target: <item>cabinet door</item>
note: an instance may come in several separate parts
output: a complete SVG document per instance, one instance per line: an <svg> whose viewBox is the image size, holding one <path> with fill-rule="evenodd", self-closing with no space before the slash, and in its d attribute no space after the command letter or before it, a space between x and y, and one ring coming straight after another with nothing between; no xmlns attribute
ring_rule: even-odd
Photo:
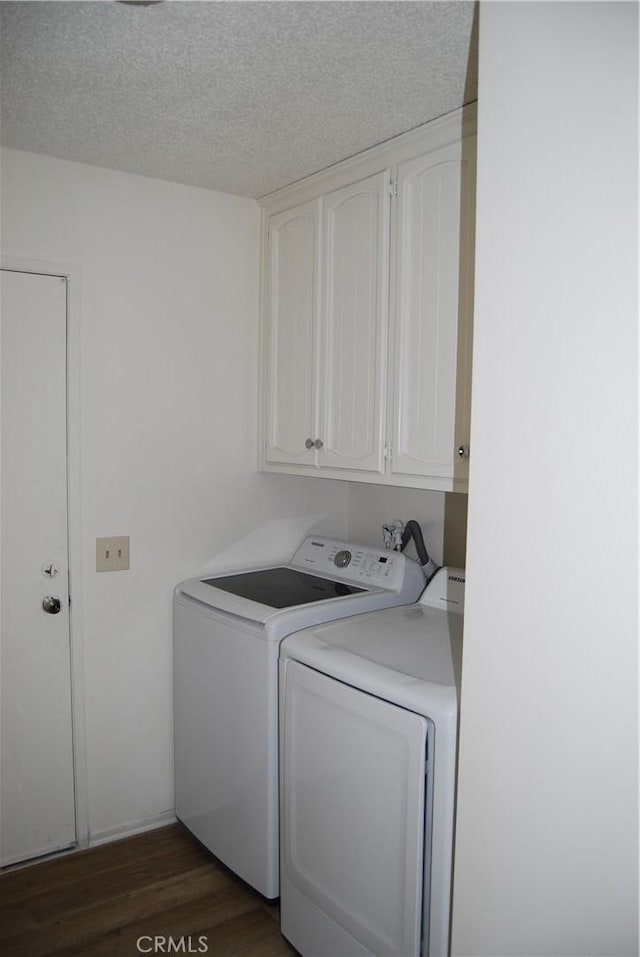
<svg viewBox="0 0 640 957"><path fill-rule="evenodd" d="M318 280L318 202L314 201L272 216L268 221L267 314L265 334L266 367L264 454L266 462L315 466L316 451L305 447L305 440L316 437L315 385L316 381L315 356Z"/></svg>
<svg viewBox="0 0 640 957"><path fill-rule="evenodd" d="M322 304L323 319L319 363L319 437L323 443L319 459L321 466L384 473L382 421L385 399L388 302L390 171L384 171L328 194L322 201L322 229L324 240L324 269Z"/></svg>
<svg viewBox="0 0 640 957"><path fill-rule="evenodd" d="M473 273L475 138L470 137L398 166L398 234L395 306L395 343L393 421L391 474L429 477L433 488L464 488L468 474L467 454L469 438L471 327ZM458 454L459 446L465 447L463 457Z"/></svg>

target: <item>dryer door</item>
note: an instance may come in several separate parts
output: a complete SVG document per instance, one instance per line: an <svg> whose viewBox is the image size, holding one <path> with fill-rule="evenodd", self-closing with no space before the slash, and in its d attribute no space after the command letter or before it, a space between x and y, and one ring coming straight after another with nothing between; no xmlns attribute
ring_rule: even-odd
<svg viewBox="0 0 640 957"><path fill-rule="evenodd" d="M335 953L354 955L381 954L407 957L420 954L427 719L362 692L289 659L284 670L284 706L282 712L282 860L281 913L283 933L301 953L311 955Z"/></svg>

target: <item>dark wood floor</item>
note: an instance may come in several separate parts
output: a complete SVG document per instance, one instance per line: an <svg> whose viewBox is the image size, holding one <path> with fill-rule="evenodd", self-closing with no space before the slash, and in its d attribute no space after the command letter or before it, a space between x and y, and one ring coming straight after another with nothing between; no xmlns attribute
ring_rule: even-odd
<svg viewBox="0 0 640 957"><path fill-rule="evenodd" d="M55 954L59 957L138 957L142 953L201 953L223 957L287 957L297 954L279 934L278 911L223 868L176 824L99 847L0 874L0 954L4 957L38 957ZM172 937L172 951L168 941L155 942L149 939Z"/></svg>

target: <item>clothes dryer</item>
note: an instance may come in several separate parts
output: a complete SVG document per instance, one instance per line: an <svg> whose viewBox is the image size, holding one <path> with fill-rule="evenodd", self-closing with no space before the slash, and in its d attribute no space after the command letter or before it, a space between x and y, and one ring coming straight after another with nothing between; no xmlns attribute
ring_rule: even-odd
<svg viewBox="0 0 640 957"><path fill-rule="evenodd" d="M464 586L464 571L445 567L436 574L417 604L379 611L301 631L283 640L280 654L281 932L304 957L444 957L448 952L451 890L459 684L461 665Z"/></svg>

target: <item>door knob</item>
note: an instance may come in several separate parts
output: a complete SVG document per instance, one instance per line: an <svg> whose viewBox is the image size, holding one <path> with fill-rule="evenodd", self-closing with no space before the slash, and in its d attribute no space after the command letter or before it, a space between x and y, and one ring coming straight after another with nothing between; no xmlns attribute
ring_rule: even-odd
<svg viewBox="0 0 640 957"><path fill-rule="evenodd" d="M42 607L45 612L49 614L58 614L61 610L61 599L56 596L45 596L42 602Z"/></svg>
<svg viewBox="0 0 640 957"><path fill-rule="evenodd" d="M311 449L315 447L315 443L313 439L309 437L310 438L307 438L305 442L305 446L307 449Z"/></svg>

